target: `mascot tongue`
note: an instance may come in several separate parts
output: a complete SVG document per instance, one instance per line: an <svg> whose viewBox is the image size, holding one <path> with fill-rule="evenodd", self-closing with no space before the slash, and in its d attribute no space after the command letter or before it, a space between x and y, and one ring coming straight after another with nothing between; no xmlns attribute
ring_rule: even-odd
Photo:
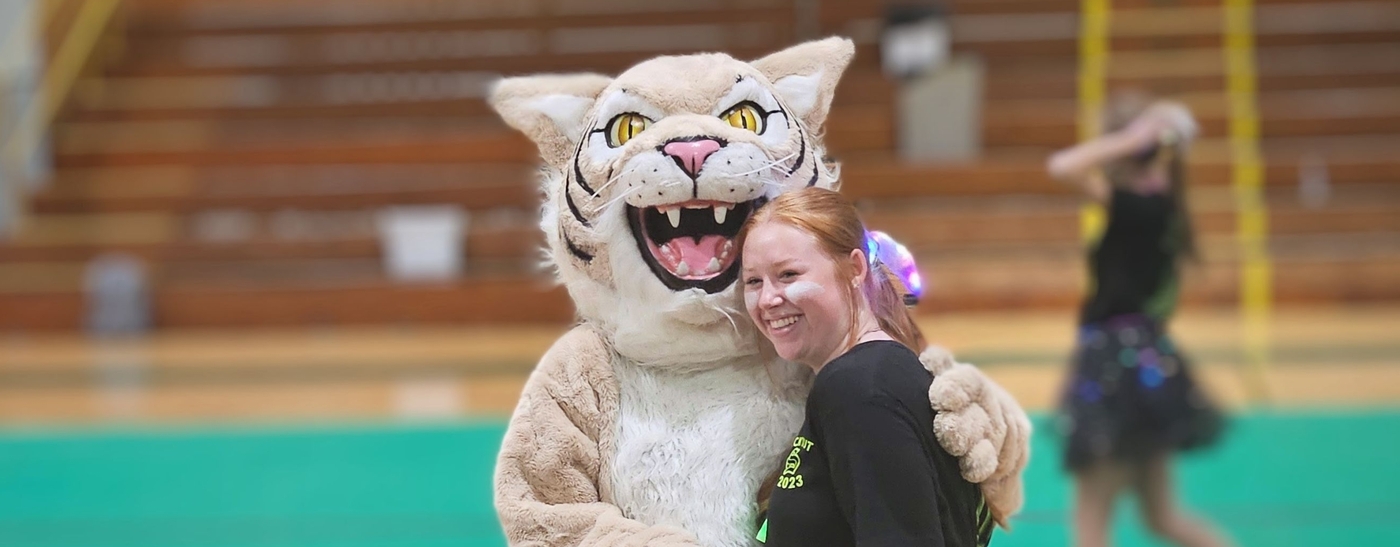
<svg viewBox="0 0 1400 547"><path fill-rule="evenodd" d="M713 234L700 237L698 241L692 237L684 236L673 239L663 245L667 252L655 253L667 270L682 277L691 278L702 278L712 276L727 266L727 256L722 257L725 247L730 243L728 238ZM711 261L718 261L718 268L711 268ZM683 269L680 264L686 264Z"/></svg>

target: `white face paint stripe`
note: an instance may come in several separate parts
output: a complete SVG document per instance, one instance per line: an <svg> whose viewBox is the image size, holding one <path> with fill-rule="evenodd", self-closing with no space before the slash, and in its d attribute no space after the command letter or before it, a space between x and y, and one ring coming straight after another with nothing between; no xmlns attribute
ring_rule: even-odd
<svg viewBox="0 0 1400 547"><path fill-rule="evenodd" d="M794 302L810 298L825 291L821 285L811 281L798 281L793 283L786 288L784 293L787 299Z"/></svg>

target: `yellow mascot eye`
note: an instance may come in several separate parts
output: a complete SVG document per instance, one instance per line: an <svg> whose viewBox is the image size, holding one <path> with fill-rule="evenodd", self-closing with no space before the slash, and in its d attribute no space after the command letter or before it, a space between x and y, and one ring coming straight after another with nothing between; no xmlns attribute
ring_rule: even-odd
<svg viewBox="0 0 1400 547"><path fill-rule="evenodd" d="M610 120L606 131L608 146L615 148L621 146L646 129L651 121L637 113L624 113L616 116Z"/></svg>
<svg viewBox="0 0 1400 547"><path fill-rule="evenodd" d="M720 117L733 127L749 130L754 133L759 134L763 133L764 129L763 125L764 120L756 106L750 103L744 103L731 108Z"/></svg>

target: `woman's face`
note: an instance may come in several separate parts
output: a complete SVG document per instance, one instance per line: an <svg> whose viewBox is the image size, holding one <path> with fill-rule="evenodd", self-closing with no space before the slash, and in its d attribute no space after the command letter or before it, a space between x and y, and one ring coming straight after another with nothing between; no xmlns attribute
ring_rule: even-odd
<svg viewBox="0 0 1400 547"><path fill-rule="evenodd" d="M795 227L780 222L765 222L752 227L742 250L742 274L746 307L751 318L782 358L804 364L816 370L839 355L849 333L851 312L846 290L859 280L843 280L835 263L822 251L815 237ZM864 260L856 252L852 262ZM863 269L857 267L857 276L863 275Z"/></svg>

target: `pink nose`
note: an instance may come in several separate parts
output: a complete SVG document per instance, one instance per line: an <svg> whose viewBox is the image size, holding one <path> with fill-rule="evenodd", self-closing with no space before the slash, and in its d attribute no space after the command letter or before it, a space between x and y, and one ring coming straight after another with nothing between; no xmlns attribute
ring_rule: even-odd
<svg viewBox="0 0 1400 547"><path fill-rule="evenodd" d="M663 152L671 157L692 177L697 177L700 169L707 157L721 148L720 143L712 139L703 139L703 140L671 142L663 146Z"/></svg>

